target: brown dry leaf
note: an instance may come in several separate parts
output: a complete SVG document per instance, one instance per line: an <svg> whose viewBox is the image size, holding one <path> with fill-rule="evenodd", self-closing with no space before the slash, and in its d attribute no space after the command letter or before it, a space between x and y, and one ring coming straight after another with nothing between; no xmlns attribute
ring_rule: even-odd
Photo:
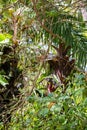
<svg viewBox="0 0 87 130"><path fill-rule="evenodd" d="M54 103L56 102L50 102L48 105L48 107L49 109L56 104Z"/></svg>

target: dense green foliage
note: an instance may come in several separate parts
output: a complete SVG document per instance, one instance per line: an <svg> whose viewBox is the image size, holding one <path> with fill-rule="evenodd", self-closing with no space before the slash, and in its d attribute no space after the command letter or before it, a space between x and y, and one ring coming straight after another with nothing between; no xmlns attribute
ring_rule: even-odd
<svg viewBox="0 0 87 130"><path fill-rule="evenodd" d="M83 16L82 9L86 9L87 1L67 0L62 1L52 0L6 0L1 0L0 3L0 130L4 129L7 130L80 130L87 130L87 74L85 71L87 64L87 26L84 20Z"/></svg>
<svg viewBox="0 0 87 130"><path fill-rule="evenodd" d="M55 93L56 94L52 93L45 97L38 97L37 95L33 94L31 96L27 96L25 105L23 105L23 108L19 108L19 110L13 114L11 122L9 125L9 130L13 129L14 130L24 130L22 129L31 130L39 130L37 129L44 130L48 130L52 129L61 130L73 130L71 129L77 130L81 129L82 130L86 130L87 128L87 89L87 85L84 78L84 75L79 73L80 74L76 73L72 76L72 82L69 83L69 86L67 90L63 95L61 92L61 88L59 87Z"/></svg>

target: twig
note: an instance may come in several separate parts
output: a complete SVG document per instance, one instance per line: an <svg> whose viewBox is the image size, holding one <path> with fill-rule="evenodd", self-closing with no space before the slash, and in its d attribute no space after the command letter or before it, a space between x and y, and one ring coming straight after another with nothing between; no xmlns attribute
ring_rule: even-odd
<svg viewBox="0 0 87 130"><path fill-rule="evenodd" d="M49 29L44 25L44 22L42 22L39 16L39 13L36 6L37 2L34 1L36 0L32 0L33 5L34 7L34 11L35 9L36 15L38 20L41 25L41 27L47 31L49 33L50 33L53 38L53 39L57 37L64 43L65 42L62 37L57 34L55 34Z"/></svg>

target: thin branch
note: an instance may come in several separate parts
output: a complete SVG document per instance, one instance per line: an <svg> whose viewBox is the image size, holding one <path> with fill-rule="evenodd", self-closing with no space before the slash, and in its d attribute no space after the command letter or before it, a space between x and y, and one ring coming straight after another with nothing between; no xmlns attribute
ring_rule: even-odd
<svg viewBox="0 0 87 130"><path fill-rule="evenodd" d="M37 2L34 1L36 0L32 0L32 2L34 7L35 13L36 11L36 16L38 20L41 25L41 27L47 31L49 33L50 33L53 38L53 39L57 37L58 38L63 42L65 42L62 37L57 34L55 34L51 31L53 30L48 29L45 25L44 22L42 22L40 18L39 13L36 6Z"/></svg>

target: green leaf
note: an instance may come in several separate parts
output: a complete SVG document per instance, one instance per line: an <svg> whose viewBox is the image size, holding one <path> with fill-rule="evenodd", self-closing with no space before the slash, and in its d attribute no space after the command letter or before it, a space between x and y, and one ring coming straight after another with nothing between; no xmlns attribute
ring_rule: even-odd
<svg viewBox="0 0 87 130"><path fill-rule="evenodd" d="M64 123L65 121L65 115L61 115L60 117L59 115L59 121L60 123Z"/></svg>
<svg viewBox="0 0 87 130"><path fill-rule="evenodd" d="M53 105L50 109L50 111L55 112L60 112L62 108L62 106L58 104Z"/></svg>
<svg viewBox="0 0 87 130"><path fill-rule="evenodd" d="M84 88L80 88L76 90L73 94L76 96L80 95L80 97L83 92Z"/></svg>
<svg viewBox="0 0 87 130"><path fill-rule="evenodd" d="M11 0L11 2L15 3L16 2L18 1L16 0Z"/></svg>
<svg viewBox="0 0 87 130"><path fill-rule="evenodd" d="M0 42L4 41L11 38L12 36L11 35L7 33L2 33L4 34L0 33Z"/></svg>
<svg viewBox="0 0 87 130"><path fill-rule="evenodd" d="M48 73L44 73L38 78L37 83L39 83L45 79L47 78L51 78L50 77Z"/></svg>
<svg viewBox="0 0 87 130"><path fill-rule="evenodd" d="M2 86L6 86L8 83L8 82L5 77L6 76L0 75L0 83Z"/></svg>
<svg viewBox="0 0 87 130"><path fill-rule="evenodd" d="M84 107L86 107L87 109L87 98L86 98L83 103Z"/></svg>
<svg viewBox="0 0 87 130"><path fill-rule="evenodd" d="M39 112L39 116L46 116L48 114L49 110L48 108L44 108Z"/></svg>
<svg viewBox="0 0 87 130"><path fill-rule="evenodd" d="M62 96L61 97L60 95L59 100L63 100L70 99L70 97L66 95Z"/></svg>
<svg viewBox="0 0 87 130"><path fill-rule="evenodd" d="M26 100L30 102L28 103L31 103L35 101L35 96L29 96L29 98L28 96Z"/></svg>
<svg viewBox="0 0 87 130"><path fill-rule="evenodd" d="M4 34L1 33L0 36L0 41L2 41L6 39Z"/></svg>

